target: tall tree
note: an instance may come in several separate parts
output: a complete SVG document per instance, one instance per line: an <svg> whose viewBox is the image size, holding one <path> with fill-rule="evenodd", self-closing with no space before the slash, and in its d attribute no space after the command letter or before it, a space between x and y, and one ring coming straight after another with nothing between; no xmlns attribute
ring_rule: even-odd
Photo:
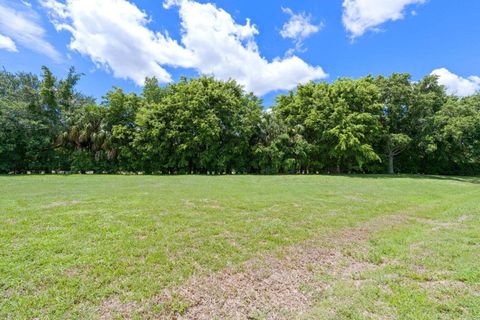
<svg viewBox="0 0 480 320"><path fill-rule="evenodd" d="M381 100L383 107L381 121L383 125L383 144L385 147L385 152L388 159L388 172L393 175L394 171L394 158L402 153L408 146L412 140L408 133L408 119L414 97L414 87L409 74L399 74L395 73L388 77L380 76L375 80L380 90Z"/></svg>
<svg viewBox="0 0 480 320"><path fill-rule="evenodd" d="M435 151L437 147L434 139L435 133L434 119L436 114L447 101L447 95L444 87L438 83L438 78L435 76L426 76L419 81L414 83L414 100L409 111L408 118L408 135L412 140L409 150L408 156L408 160L404 158L405 154L402 154L403 160L411 173L420 173L437 172L436 167Z"/></svg>
<svg viewBox="0 0 480 320"><path fill-rule="evenodd" d="M372 77L367 77L359 80L344 79L338 80L332 85L331 94L333 101L332 108L330 111L329 126L326 132L326 136L332 147L329 154L335 159L337 168L340 169L342 165L348 170L357 170L362 171L365 164L373 161L377 161L381 160L373 148L373 146L380 133L380 117L381 105L379 102L380 93Z"/></svg>
<svg viewBox="0 0 480 320"><path fill-rule="evenodd" d="M450 97L447 102L442 107L440 111L435 114L433 135L434 139L435 147L434 157L436 161L436 169L438 173L451 174L459 173L464 174L478 174L480 167L480 95L462 98Z"/></svg>
<svg viewBox="0 0 480 320"><path fill-rule="evenodd" d="M0 172L61 169L108 171L123 171L220 173L233 171L254 173L325 172L382 172L388 167L388 172L471 174L480 173L480 95L462 98L448 96L436 77L428 76L414 83L408 74L393 74L387 77L352 79L340 79L332 83L307 83L286 94L278 96L276 106L263 112L260 99L245 91L234 81L219 81L210 77L182 78L178 83L160 86L156 78L147 78L141 96L114 88L107 93L100 104L74 89L82 75L71 68L65 79L58 79L44 66L41 78L31 74L0 71Z"/></svg>
<svg viewBox="0 0 480 320"><path fill-rule="evenodd" d="M137 121L139 127L134 143L135 147L144 155L144 164L149 171L188 172L204 172L211 171L220 172L241 171L248 170L249 160L250 141L254 133L254 129L261 113L260 100L251 94L246 94L241 87L234 81L218 81L209 77L199 77L201 78L188 80L184 78L178 83L168 86L165 90L169 93L164 95L157 95L145 103L139 111ZM158 91L154 85L148 88L148 93Z"/></svg>
<svg viewBox="0 0 480 320"><path fill-rule="evenodd" d="M378 88L370 76L359 80L343 79L338 80L333 84L322 83L316 84L312 82L308 84L298 86L296 91L286 96L279 97L275 110L285 121L289 127L301 126L303 136L306 142L310 145L308 153L309 162L313 164L312 168L338 172L345 171L362 171L365 164L379 160L379 156L372 147L379 134L380 124L379 120L381 107Z"/></svg>

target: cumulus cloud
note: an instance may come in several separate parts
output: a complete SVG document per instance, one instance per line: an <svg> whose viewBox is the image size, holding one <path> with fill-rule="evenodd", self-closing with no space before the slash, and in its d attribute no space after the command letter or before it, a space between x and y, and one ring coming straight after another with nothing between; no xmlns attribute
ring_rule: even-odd
<svg viewBox="0 0 480 320"><path fill-rule="evenodd" d="M299 13L295 13L289 8L283 8L282 6L282 11L290 16L290 18L283 26L280 32L281 36L286 39L291 39L295 42L297 50L301 49L304 40L310 36L320 31L324 24L313 25L311 21L311 15L304 12Z"/></svg>
<svg viewBox="0 0 480 320"><path fill-rule="evenodd" d="M57 0L42 0L42 5L50 11L53 22L58 30L66 30L72 34L70 48L90 58L99 65L111 70L116 77L129 78L142 85L145 76L155 76L162 82L171 82L171 75L165 68L169 66L195 69L200 73L213 75L221 79L235 79L249 90L261 95L274 90L294 88L297 83L327 77L322 68L309 65L296 56L270 61L261 56L254 38L259 32L256 26L247 20L245 24L237 24L230 14L210 3L201 3L191 0L166 0L163 5L167 9L174 7L178 10L181 22L181 36L180 43L170 37L165 33L155 32L149 29L149 17L134 4L125 0L68 0L61 2Z"/></svg>
<svg viewBox="0 0 480 320"><path fill-rule="evenodd" d="M270 62L260 55L257 45L254 40L254 36L258 33L258 29L247 20L245 25L238 25L227 12L209 3L203 4L193 1L186 0L177 2L182 23L182 42L186 48L192 51L199 61L196 67L202 73L212 74L221 79L235 78L249 90L261 95L274 90L283 89L291 89L299 83L327 77L322 68L310 66L298 57L294 56L283 59L277 58Z"/></svg>
<svg viewBox="0 0 480 320"><path fill-rule="evenodd" d="M410 5L423 3L427 0L344 0L343 5L343 23L345 27L353 39L354 38L361 36L368 30L378 30L377 27L388 21L394 21L403 19L405 8Z"/></svg>
<svg viewBox="0 0 480 320"><path fill-rule="evenodd" d="M10 38L1 34L0 35L0 49L4 49L11 52L18 52L18 50L13 40Z"/></svg>
<svg viewBox="0 0 480 320"><path fill-rule="evenodd" d="M436 75L440 84L445 86L448 94L460 96L468 96L476 93L480 91L480 77L476 76L471 76L467 78L462 77L455 74L451 72L445 68L440 68L432 71L431 75Z"/></svg>
<svg viewBox="0 0 480 320"><path fill-rule="evenodd" d="M188 50L181 47L178 43L162 33L155 33L147 28L148 18L146 14L130 2L122 0L69 0L65 2L60 2L53 0L44 0L41 5L50 10L52 21L58 30L65 30L73 34L69 45L70 49L88 57L98 66L111 70L116 77L133 79L137 84L142 84L146 76L155 76L162 82L171 82L171 76L161 65L168 64L178 66L177 61L182 61L185 66L192 66L195 59Z"/></svg>
<svg viewBox="0 0 480 320"><path fill-rule="evenodd" d="M46 39L46 31L42 26L40 16L28 4L10 1L0 0L0 31L2 35L0 42L8 47L12 51L16 51L16 43L39 53L44 54L59 62L61 56L57 51Z"/></svg>

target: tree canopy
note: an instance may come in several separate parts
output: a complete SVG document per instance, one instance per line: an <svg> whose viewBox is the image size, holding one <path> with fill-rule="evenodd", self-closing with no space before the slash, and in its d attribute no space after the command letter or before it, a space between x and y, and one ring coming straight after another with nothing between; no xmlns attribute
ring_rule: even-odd
<svg viewBox="0 0 480 320"><path fill-rule="evenodd" d="M480 95L465 97L449 96L434 76L427 76L415 83L407 73L375 77L369 76L358 79L341 78L333 82L307 83L277 97L275 107L265 110L260 99L245 90L233 80L221 81L205 76L189 79L183 78L177 83L161 86L155 78L147 78L141 94L127 93L114 86L99 103L75 89L82 76L72 67L64 79L57 79L47 67L43 67L41 77L28 73L10 73L4 70L0 72L0 173L53 170L111 172L125 171L155 173L257 173L264 174L287 173L371 173L480 174Z"/></svg>

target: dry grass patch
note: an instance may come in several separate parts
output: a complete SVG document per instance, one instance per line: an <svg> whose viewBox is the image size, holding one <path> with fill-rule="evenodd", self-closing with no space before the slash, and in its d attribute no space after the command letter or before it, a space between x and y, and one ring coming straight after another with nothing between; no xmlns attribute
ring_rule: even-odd
<svg viewBox="0 0 480 320"><path fill-rule="evenodd" d="M287 319L307 313L326 288L327 283L318 280L317 274L326 274L339 279L352 279L360 286L361 274L376 267L375 264L355 259L349 252L348 248L354 244L357 250L365 246L370 234L380 229L399 225L407 220L406 216L390 216L375 220L355 228L351 228L317 241L310 241L289 247L279 255L269 255L253 259L247 262L239 269L228 269L205 276L194 276L185 285L168 291L156 299L155 303L165 306L161 318L195 319ZM179 306L181 310L176 310Z"/></svg>
<svg viewBox="0 0 480 320"><path fill-rule="evenodd" d="M81 201L77 200L71 200L69 201L58 201L52 202L46 205L42 206L42 208L47 209L60 207L64 207L76 205L81 203Z"/></svg>

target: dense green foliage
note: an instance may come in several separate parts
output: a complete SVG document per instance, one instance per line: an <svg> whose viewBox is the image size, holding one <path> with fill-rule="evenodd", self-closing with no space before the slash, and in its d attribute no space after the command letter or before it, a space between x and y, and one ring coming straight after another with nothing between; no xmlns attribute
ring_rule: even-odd
<svg viewBox="0 0 480 320"><path fill-rule="evenodd" d="M367 77L356 80L340 79L332 83L308 83L287 94L278 96L276 106L264 112L261 100L245 91L234 81L221 82L210 77L183 79L175 84L160 86L155 78L147 79L140 95L114 88L107 93L100 104L76 91L75 86L81 76L72 68L65 79L59 80L44 66L42 78L24 73L13 74L6 71L0 72L0 172L52 171L71 171L173 173L311 173L390 172L446 174L480 174L480 95L462 98L447 95L434 76L428 76L414 83L408 74L394 74L389 77Z"/></svg>

